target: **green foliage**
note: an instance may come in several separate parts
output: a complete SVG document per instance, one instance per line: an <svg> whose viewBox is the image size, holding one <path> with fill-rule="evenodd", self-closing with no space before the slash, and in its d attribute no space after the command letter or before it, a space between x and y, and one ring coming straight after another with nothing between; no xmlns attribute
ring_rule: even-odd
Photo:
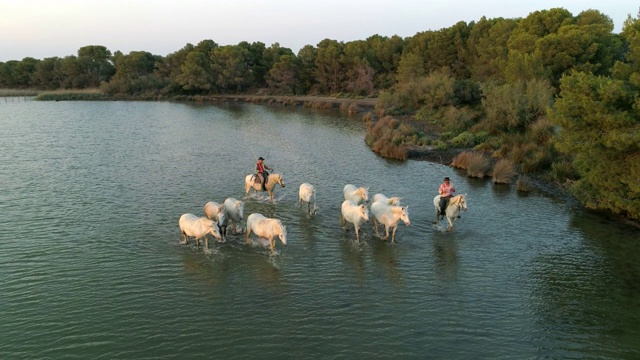
<svg viewBox="0 0 640 360"><path fill-rule="evenodd" d="M460 148L469 148L474 146L476 142L474 134L470 132L465 131L452 139L451 140L450 142L453 147Z"/></svg>
<svg viewBox="0 0 640 360"><path fill-rule="evenodd" d="M518 20L514 19L506 19L500 18L487 20L484 16L472 29L467 43L469 55L471 78L476 81L503 81L508 58L508 48L507 44L511 34L518 24Z"/></svg>
<svg viewBox="0 0 640 360"><path fill-rule="evenodd" d="M573 189L577 197L589 207L599 209L606 209L616 213L624 214L635 219L640 219L640 122L640 116L638 104L639 90L627 82L577 72L562 78L561 83L562 91L550 116L551 120L560 126L561 130L554 144L561 152L575 156L573 164L581 178L574 183Z"/></svg>
<svg viewBox="0 0 640 360"><path fill-rule="evenodd" d="M533 80L528 82L518 82L501 85L486 84L483 90L485 97L482 102L487 117L483 120L481 128L493 134L504 132L521 132L525 130L527 126L545 114L548 107L551 103L552 99L552 91L546 81Z"/></svg>
<svg viewBox="0 0 640 360"><path fill-rule="evenodd" d="M246 67L246 62L250 55L250 51L242 47L229 45L215 48L210 52L211 69L213 74L213 79L217 89L222 92L227 93L233 93L240 92L251 84L251 78L250 73Z"/></svg>
<svg viewBox="0 0 640 360"><path fill-rule="evenodd" d="M324 39L318 44L317 53L315 60L315 76L317 83L318 89L320 92L332 94L341 90L341 86L344 75L344 66L340 60L343 54L344 43L328 39Z"/></svg>
<svg viewBox="0 0 640 360"><path fill-rule="evenodd" d="M551 173L554 179L559 182L564 182L568 180L571 181L579 179L579 175L571 162L566 160L556 162L552 163L551 168Z"/></svg>
<svg viewBox="0 0 640 360"><path fill-rule="evenodd" d="M298 78L300 69L300 62L294 55L283 55L278 60L269 71L267 78L267 83L272 94L288 95L300 93L300 91Z"/></svg>

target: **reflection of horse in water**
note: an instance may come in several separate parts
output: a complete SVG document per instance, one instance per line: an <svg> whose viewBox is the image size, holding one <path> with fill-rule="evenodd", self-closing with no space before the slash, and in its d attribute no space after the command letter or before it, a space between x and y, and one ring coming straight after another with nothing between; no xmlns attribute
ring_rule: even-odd
<svg viewBox="0 0 640 360"><path fill-rule="evenodd" d="M277 173L276 173L269 175L266 182L265 187L267 192L269 196L272 201L274 200L274 189L277 183L282 187L286 187L282 175ZM245 196L247 196L252 188L255 192L262 191L262 185L256 174L250 174L245 177Z"/></svg>
<svg viewBox="0 0 640 360"><path fill-rule="evenodd" d="M455 222L460 214L460 210L467 211L466 195L457 195L449 199L445 212L445 216L448 221L449 225L447 231L452 231ZM441 220L439 201L440 203L440 195L438 195L434 198L433 203L435 208L436 218L436 223Z"/></svg>

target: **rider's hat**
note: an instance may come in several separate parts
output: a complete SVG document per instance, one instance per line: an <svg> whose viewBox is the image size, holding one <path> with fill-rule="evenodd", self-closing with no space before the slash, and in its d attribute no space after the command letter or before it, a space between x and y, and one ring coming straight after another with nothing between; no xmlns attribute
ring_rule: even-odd
<svg viewBox="0 0 640 360"><path fill-rule="evenodd" d="M264 160L264 158L263 157L259 157L258 160Z"/></svg>
<svg viewBox="0 0 640 360"><path fill-rule="evenodd" d="M448 181L451 179L449 177L445 177L444 180L444 181Z"/></svg>

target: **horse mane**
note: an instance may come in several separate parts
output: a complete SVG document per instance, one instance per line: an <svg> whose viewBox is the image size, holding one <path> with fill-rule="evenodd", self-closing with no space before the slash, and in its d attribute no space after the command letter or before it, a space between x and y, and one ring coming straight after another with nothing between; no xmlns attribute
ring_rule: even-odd
<svg viewBox="0 0 640 360"><path fill-rule="evenodd" d="M272 219L278 227L281 234L283 234L286 230L285 226L282 223L280 219Z"/></svg>
<svg viewBox="0 0 640 360"><path fill-rule="evenodd" d="M401 214L405 211L406 207L407 206L401 206L397 205L399 206L390 206L391 210L394 214L398 213Z"/></svg>
<svg viewBox="0 0 640 360"><path fill-rule="evenodd" d="M458 195L457 195L451 198L450 203L450 205L457 205L464 199L464 195L462 194Z"/></svg>

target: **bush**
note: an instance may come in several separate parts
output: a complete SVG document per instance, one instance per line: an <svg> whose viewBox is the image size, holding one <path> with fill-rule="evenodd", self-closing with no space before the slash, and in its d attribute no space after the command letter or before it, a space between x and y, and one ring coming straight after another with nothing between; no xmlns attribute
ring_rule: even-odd
<svg viewBox="0 0 640 360"><path fill-rule="evenodd" d="M452 167L460 169L467 169L472 152L466 151L459 154L455 157L453 159L451 165Z"/></svg>
<svg viewBox="0 0 640 360"><path fill-rule="evenodd" d="M546 114L547 109L551 103L553 94L553 90L546 81L534 80L526 82L515 82L497 86L488 83L483 89L484 98L482 102L483 107L486 113L486 118L482 121L483 129L495 134L503 132L515 131L520 132L524 131L528 125L540 117Z"/></svg>
<svg viewBox="0 0 640 360"><path fill-rule="evenodd" d="M471 147L475 145L475 135L469 132L463 132L457 136L452 139L451 142L452 145L457 148L467 148Z"/></svg>
<svg viewBox="0 0 640 360"><path fill-rule="evenodd" d="M527 137L530 141L535 142L539 144L544 144L548 142L554 134L554 124L546 117L541 117L530 125L527 132Z"/></svg>
<svg viewBox="0 0 640 360"><path fill-rule="evenodd" d="M508 159L501 159L496 162L493 168L492 173L493 182L496 183L507 184L511 184L514 177L517 174L514 163Z"/></svg>
<svg viewBox="0 0 640 360"><path fill-rule="evenodd" d="M530 181L528 177L523 175L520 175L516 183L517 190L521 192L530 192L532 188L531 182Z"/></svg>
<svg viewBox="0 0 640 360"><path fill-rule="evenodd" d="M575 180L579 179L579 175L571 162L566 160L562 160L564 161L555 162L551 164L551 171L553 178L557 181L562 183L568 180Z"/></svg>
<svg viewBox="0 0 640 360"><path fill-rule="evenodd" d="M432 145L435 150L441 150L439 151L447 150L449 147L447 143L440 140L435 140Z"/></svg>
<svg viewBox="0 0 640 360"><path fill-rule="evenodd" d="M521 168L522 172L527 173L533 173L540 172L547 169L551 166L552 158L551 154L546 147L540 146L525 159L522 163Z"/></svg>
<svg viewBox="0 0 640 360"><path fill-rule="evenodd" d="M489 160L485 157L483 153L475 152L471 152L467 161L467 176L472 177L483 178L488 170L490 165Z"/></svg>

